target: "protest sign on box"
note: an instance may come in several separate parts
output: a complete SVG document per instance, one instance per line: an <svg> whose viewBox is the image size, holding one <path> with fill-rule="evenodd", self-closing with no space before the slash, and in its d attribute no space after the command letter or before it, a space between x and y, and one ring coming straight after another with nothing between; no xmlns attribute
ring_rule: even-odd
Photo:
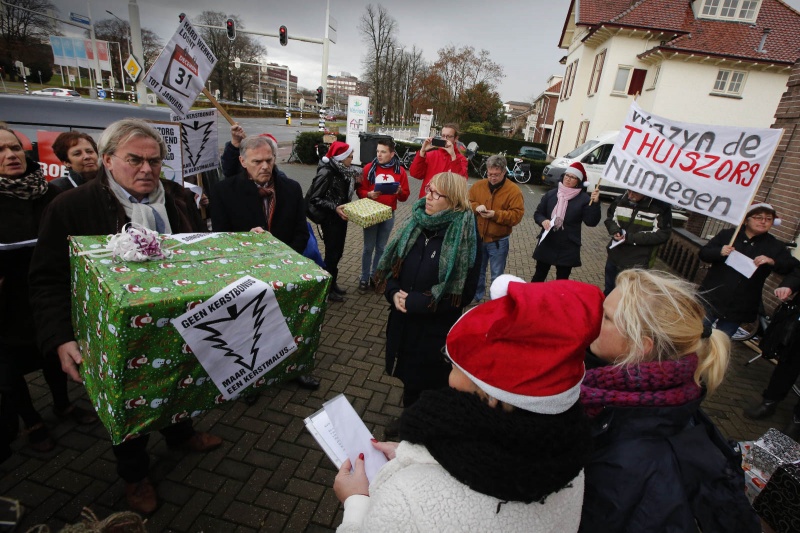
<svg viewBox="0 0 800 533"><path fill-rule="evenodd" d="M145 84L167 105L177 114L184 115L189 112L193 103L203 88L217 61L216 57L194 28L186 17L180 24L175 34L162 51L145 77Z"/></svg>
<svg viewBox="0 0 800 533"><path fill-rule="evenodd" d="M633 102L604 170L603 179L615 185L638 191L646 195L692 211L734 224L740 223L755 194L784 130L696 124L675 121L643 111L637 104Z"/></svg>
<svg viewBox="0 0 800 533"><path fill-rule="evenodd" d="M163 248L172 248L173 256L163 261L138 263L120 261L91 253L105 249L107 236L71 237L72 325L84 359L82 367L87 393L114 443L162 428L186 418L197 416L250 388L268 387L311 371L326 307L325 299L330 281L328 273L268 234L229 233L164 236ZM192 329L188 341L181 335Z"/></svg>
<svg viewBox="0 0 800 533"><path fill-rule="evenodd" d="M218 140L217 115L216 109L206 109L198 111L193 111L184 115L172 114L170 119L181 124L181 132L183 156L183 176L191 176L207 170L217 169L219 165Z"/></svg>

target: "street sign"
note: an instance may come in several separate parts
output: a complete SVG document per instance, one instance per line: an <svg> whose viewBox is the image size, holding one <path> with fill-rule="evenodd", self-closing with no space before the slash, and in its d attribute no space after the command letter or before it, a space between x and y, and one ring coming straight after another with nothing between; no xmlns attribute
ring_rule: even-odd
<svg viewBox="0 0 800 533"><path fill-rule="evenodd" d="M103 89L98 89L97 91L97 95L99 99L105 99L107 96L107 94L105 90Z"/></svg>
<svg viewBox="0 0 800 533"><path fill-rule="evenodd" d="M70 20L71 20L78 23L86 25L91 25L91 21L89 17L79 14L71 12L70 15Z"/></svg>
<svg viewBox="0 0 800 533"><path fill-rule="evenodd" d="M125 61L124 69L128 74L134 83L136 83L143 70L133 55L130 55L126 62Z"/></svg>

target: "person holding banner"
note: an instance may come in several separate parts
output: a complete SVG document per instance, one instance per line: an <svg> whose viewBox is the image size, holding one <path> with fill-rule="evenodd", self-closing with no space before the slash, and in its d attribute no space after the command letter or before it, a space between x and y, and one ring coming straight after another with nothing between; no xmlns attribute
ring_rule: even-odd
<svg viewBox="0 0 800 533"><path fill-rule="evenodd" d="M73 235L104 235L120 233L127 223L133 222L160 233L199 233L207 231L194 202L181 185L158 177L167 148L159 132L146 122L135 119L124 119L110 124L100 137L99 147L102 163L95 180L57 196L47 209L40 225L38 242L32 258L30 271L31 299L41 352L47 357L58 357L62 368L73 381L82 383L80 368L83 361L71 320L70 262L68 236ZM146 449L150 435L146 434L112 446L117 462L117 473L125 482L126 501L132 510L148 515L157 508L156 491L148 477L149 459ZM161 430L168 447L188 452L206 452L221 446L221 437L193 430L191 418Z"/></svg>
<svg viewBox="0 0 800 533"><path fill-rule="evenodd" d="M707 305L707 323L726 333L730 337L737 331L739 324L754 321L757 315L764 283L771 273L788 274L793 268L792 257L785 244L768 233L774 224L781 224L772 205L763 202L752 204L747 210L745 221L742 227L722 230L699 250L699 256L701 260L712 264L701 286ZM755 270L749 277L730 265L729 257L734 253L742 254ZM734 243L730 244L735 232L736 236Z"/></svg>
<svg viewBox="0 0 800 533"><path fill-rule="evenodd" d="M614 289L616 276L622 270L637 267L646 269L651 268L655 260L658 247L669 240L672 230L672 217L671 206L633 190L628 190L611 204L608 209L605 224L611 239L607 247L608 255L605 267L605 283L604 294L608 295Z"/></svg>
<svg viewBox="0 0 800 533"><path fill-rule="evenodd" d="M90 135L77 131L63 132L56 138L52 145L53 152L69 171L69 175L52 180L50 184L63 191L68 190L83 184L95 178L99 169L99 163L96 143Z"/></svg>
<svg viewBox="0 0 800 533"><path fill-rule="evenodd" d="M556 266L556 279L568 279L573 267L580 266L581 228L582 223L592 228L598 225L602 216L599 200L599 189L595 188L591 196L584 191L587 174L581 162L574 162L565 172L558 188L548 191L542 198L534 214L535 222L544 228L532 256L537 262L531 282L544 282L552 266Z"/></svg>
<svg viewBox="0 0 800 533"><path fill-rule="evenodd" d="M649 532L761 532L758 519L746 498L740 453L732 448L699 406L707 394L712 394L723 380L729 360L730 339L704 323L705 311L695 285L657 270L628 269L618 275L616 288L604 299L601 331L589 348L599 364L587 370L581 386L581 403L592 424L594 450L586 469L586 485L580 533Z"/></svg>

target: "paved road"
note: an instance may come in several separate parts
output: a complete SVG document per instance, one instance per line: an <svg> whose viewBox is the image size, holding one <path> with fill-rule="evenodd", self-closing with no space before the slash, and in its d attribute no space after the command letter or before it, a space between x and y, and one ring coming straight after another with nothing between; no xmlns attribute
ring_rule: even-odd
<svg viewBox="0 0 800 533"><path fill-rule="evenodd" d="M349 226L340 282L349 292L346 302L328 306L315 373L323 381L320 389L312 393L289 383L262 393L253 407L236 401L197 420L196 426L224 437L223 447L207 455L184 455L168 451L160 435L154 435L149 448L152 460L151 474L163 503L149 520L149 531L201 532L237 532L260 531L316 532L331 531L341 522L341 508L331 488L336 470L303 427L303 418L321 408L323 401L344 392L376 437L381 438L385 424L400 413L401 389L397 381L384 375L383 356L387 304L381 296L370 294L361 296L356 293L363 239L360 227ZM122 482L117 479L107 433L101 425L86 427L58 422L52 414L49 393L40 374L32 374L30 383L35 402L58 439L58 447L46 455L26 450L24 437L12 444L16 454L0 467L0 494L21 499L28 510L20 531L38 523L47 523L56 531L66 522L76 521L84 505L90 507L101 517L125 508ZM740 409L757 399L773 367L760 359L747 368L744 364L752 352L737 344L724 386L703 404L725 435L736 440L756 438L771 425L781 428L789 419L794 398L784 403L772 419L758 424L742 418ZM536 228L531 215L544 189L524 184L526 215L512 235L507 271L530 280L534 265L531 257ZM602 226L584 229L583 266L572 271L574 279L602 285L606 235ZM307 188L314 174L314 167L281 163L281 168ZM85 407L89 405L79 386L73 385L71 391ZM408 217L410 201L398 208L398 221ZM542 317L531 316L530 328L544 327ZM420 181L412 180L412 199L417 197Z"/></svg>

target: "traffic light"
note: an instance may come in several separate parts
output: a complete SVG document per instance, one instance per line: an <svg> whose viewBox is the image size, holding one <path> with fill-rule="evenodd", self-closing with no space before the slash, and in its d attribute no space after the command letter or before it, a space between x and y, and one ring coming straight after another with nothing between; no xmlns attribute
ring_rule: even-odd
<svg viewBox="0 0 800 533"><path fill-rule="evenodd" d="M179 16L179 21L182 22L183 22L186 16L185 13L180 13Z"/></svg>
<svg viewBox="0 0 800 533"><path fill-rule="evenodd" d="M235 24L235 23L233 19L229 18L226 22L226 27L228 39L232 41L235 40L236 35Z"/></svg>
<svg viewBox="0 0 800 533"><path fill-rule="evenodd" d="M279 36L280 44L285 47L288 43L288 34L286 26L280 26L279 31Z"/></svg>
<svg viewBox="0 0 800 533"><path fill-rule="evenodd" d="M318 104L322 104L324 99L324 95L323 88L322 86L319 86L316 91L316 101Z"/></svg>

